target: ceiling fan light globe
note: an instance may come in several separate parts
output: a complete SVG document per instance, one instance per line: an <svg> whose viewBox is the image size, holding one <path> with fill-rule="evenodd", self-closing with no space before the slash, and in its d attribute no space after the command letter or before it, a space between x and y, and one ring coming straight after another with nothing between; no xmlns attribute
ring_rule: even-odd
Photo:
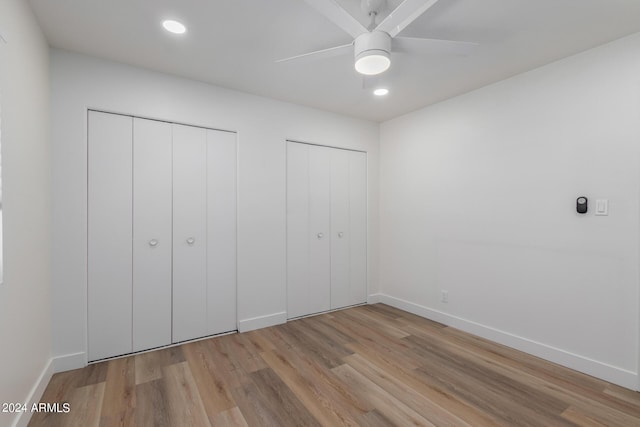
<svg viewBox="0 0 640 427"><path fill-rule="evenodd" d="M390 67L391 61L388 52L382 51L368 51L360 54L356 59L355 64L355 68L358 73L365 75L376 75L384 72Z"/></svg>

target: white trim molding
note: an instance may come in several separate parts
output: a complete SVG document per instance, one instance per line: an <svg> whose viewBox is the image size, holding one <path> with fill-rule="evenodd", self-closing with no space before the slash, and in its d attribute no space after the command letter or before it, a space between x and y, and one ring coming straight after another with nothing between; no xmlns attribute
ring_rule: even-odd
<svg viewBox="0 0 640 427"><path fill-rule="evenodd" d="M49 360L29 393L25 402L26 407L30 409L34 404L39 402L50 380L54 373L53 359L49 359ZM12 427L26 427L30 421L32 413L29 409L28 411L18 413L14 420Z"/></svg>
<svg viewBox="0 0 640 427"><path fill-rule="evenodd" d="M287 321L287 312L279 312L271 314L238 321L238 332L245 332L286 323Z"/></svg>
<svg viewBox="0 0 640 427"><path fill-rule="evenodd" d="M369 297L369 303L380 302L410 313L444 324L495 342L513 348L572 369L636 391L639 385L637 373L614 366L538 342L471 321L404 300L383 294L374 294Z"/></svg>
<svg viewBox="0 0 640 427"><path fill-rule="evenodd" d="M374 304L383 302L382 299L384 296L384 294L378 293L374 293L376 294L371 294L368 296L367 303L370 304Z"/></svg>
<svg viewBox="0 0 640 427"><path fill-rule="evenodd" d="M82 368L87 366L87 354L84 352L76 353L58 356L53 358L52 364L53 364L54 373L56 373Z"/></svg>

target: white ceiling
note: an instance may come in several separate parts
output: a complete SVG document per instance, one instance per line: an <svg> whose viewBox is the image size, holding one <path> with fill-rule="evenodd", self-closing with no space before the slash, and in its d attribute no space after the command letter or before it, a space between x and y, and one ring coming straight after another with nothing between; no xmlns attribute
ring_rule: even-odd
<svg viewBox="0 0 640 427"><path fill-rule="evenodd" d="M422 56L394 53L390 70L383 75L382 81L391 91L387 97L377 98L362 88L362 78L353 70L353 59L350 55L315 61L275 63L274 60L352 42L348 35L301 0L29 0L51 46L97 56L264 96L376 121L383 121L635 32L640 31L640 0L441 0L402 32L403 36L426 37L476 42L480 45L470 56L436 55ZM187 25L189 31L181 37L164 32L160 24L166 18L178 19ZM359 0L336 0L366 26L369 18L360 15ZM389 0L390 4L397 5L401 0Z"/></svg>

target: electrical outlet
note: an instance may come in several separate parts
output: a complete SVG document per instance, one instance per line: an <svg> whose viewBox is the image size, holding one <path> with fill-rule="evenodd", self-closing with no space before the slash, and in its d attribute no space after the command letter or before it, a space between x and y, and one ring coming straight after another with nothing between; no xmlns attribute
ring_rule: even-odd
<svg viewBox="0 0 640 427"><path fill-rule="evenodd" d="M446 290L442 290L441 293L441 302L444 303L448 303L448 291Z"/></svg>

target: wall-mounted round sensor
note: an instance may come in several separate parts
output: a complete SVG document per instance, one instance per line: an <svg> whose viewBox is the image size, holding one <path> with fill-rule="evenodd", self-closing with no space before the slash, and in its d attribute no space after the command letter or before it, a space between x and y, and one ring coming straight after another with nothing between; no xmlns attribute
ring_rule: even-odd
<svg viewBox="0 0 640 427"><path fill-rule="evenodd" d="M579 214L583 214L587 213L588 209L588 201L587 197L581 196L576 199L576 210Z"/></svg>

